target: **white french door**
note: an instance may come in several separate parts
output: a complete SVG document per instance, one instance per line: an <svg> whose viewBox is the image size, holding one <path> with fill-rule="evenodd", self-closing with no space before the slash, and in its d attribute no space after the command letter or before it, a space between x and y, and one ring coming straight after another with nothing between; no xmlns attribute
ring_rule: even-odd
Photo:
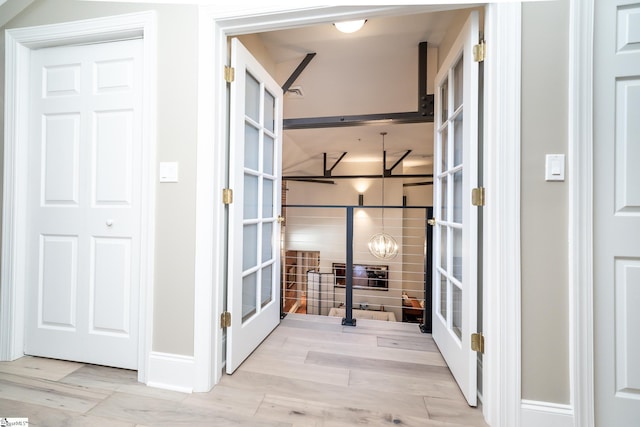
<svg viewBox="0 0 640 427"><path fill-rule="evenodd" d="M227 330L226 372L233 373L246 358L280 322L280 226L278 219L280 210L281 192L282 103L283 99L282 89L241 43L235 37L231 42L231 65L235 72L235 78L230 87L230 186L234 191L236 200L229 206L229 269L227 289L227 309L231 314L231 325Z"/></svg>
<svg viewBox="0 0 640 427"><path fill-rule="evenodd" d="M593 244L594 308L595 426L631 427L640 425L640 297L640 168L640 51L640 1L596 0L594 12L594 153L594 196L593 200L594 238Z"/></svg>
<svg viewBox="0 0 640 427"><path fill-rule="evenodd" d="M140 260L142 130L142 39L81 46L58 47L34 50L31 57L30 80L32 87L30 99L30 121L27 204L28 208L25 354L85 362L133 369L137 369Z"/></svg>
<svg viewBox="0 0 640 427"><path fill-rule="evenodd" d="M473 11L436 76L435 89L436 118L435 125L434 212L436 223L434 231L433 318L433 337L470 406L476 406L477 399L476 353L471 350L471 334L476 332L477 320L477 237L478 221L477 208L471 205L471 190L476 186L478 175L478 65L473 58L473 46L478 42L479 34L478 13Z"/></svg>

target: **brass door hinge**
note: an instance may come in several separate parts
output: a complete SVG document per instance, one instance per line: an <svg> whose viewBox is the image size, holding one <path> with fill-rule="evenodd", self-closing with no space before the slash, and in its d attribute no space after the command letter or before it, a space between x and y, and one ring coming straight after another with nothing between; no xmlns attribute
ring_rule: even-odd
<svg viewBox="0 0 640 427"><path fill-rule="evenodd" d="M471 350L477 352L484 354L484 338L482 334L478 333L475 333L471 334Z"/></svg>
<svg viewBox="0 0 640 427"><path fill-rule="evenodd" d="M475 206L484 206L485 204L485 191L484 187L480 187L472 189L472 205Z"/></svg>
<svg viewBox="0 0 640 427"><path fill-rule="evenodd" d="M436 224L436 220L435 218L431 218L427 220L428 225L433 226L437 225Z"/></svg>
<svg viewBox="0 0 640 427"><path fill-rule="evenodd" d="M226 205L230 205L232 202L233 204L233 190L229 188L225 188L222 193L223 203Z"/></svg>
<svg viewBox="0 0 640 427"><path fill-rule="evenodd" d="M486 52L486 45L484 40L481 40L478 45L474 45L473 50L474 61L477 62L482 62L485 60Z"/></svg>
<svg viewBox="0 0 640 427"><path fill-rule="evenodd" d="M234 82L235 78L235 70L234 68L229 66L225 66L224 71L224 76L226 83L230 83Z"/></svg>
<svg viewBox="0 0 640 427"><path fill-rule="evenodd" d="M222 329L227 328L231 326L231 313L227 311L226 311L221 314L221 318L220 322L221 326Z"/></svg>
<svg viewBox="0 0 640 427"><path fill-rule="evenodd" d="M285 222L285 217L281 216L278 216L277 218L277 222L280 224L284 224Z"/></svg>

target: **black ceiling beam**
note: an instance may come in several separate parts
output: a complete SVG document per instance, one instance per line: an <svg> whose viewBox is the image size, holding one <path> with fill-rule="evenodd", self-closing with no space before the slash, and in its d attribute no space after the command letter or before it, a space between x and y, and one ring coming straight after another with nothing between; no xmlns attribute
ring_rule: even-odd
<svg viewBox="0 0 640 427"><path fill-rule="evenodd" d="M433 182L418 182L414 183L403 183L403 187L423 186L433 185Z"/></svg>
<svg viewBox="0 0 640 427"><path fill-rule="evenodd" d="M411 150L407 150L396 162L391 168L387 169L386 166L386 152L387 151L383 152L383 157L384 177L388 177L392 176L392 171L413 151Z"/></svg>
<svg viewBox="0 0 640 427"><path fill-rule="evenodd" d="M335 181L326 180L322 179L298 178L290 178L292 179L283 178L283 180L295 181L300 182L305 182L314 183L327 184L336 185Z"/></svg>
<svg viewBox="0 0 640 427"><path fill-rule="evenodd" d="M418 110L414 112L382 113L359 115L317 117L283 119L283 129L288 130L338 127L393 123L396 124L402 124L434 122L434 94L427 94L427 42L419 42L418 103Z"/></svg>
<svg viewBox="0 0 640 427"><path fill-rule="evenodd" d="M362 115L335 116L303 118L283 119L283 129L287 130L302 129L325 128L385 124L405 124L416 123L433 122L433 115L424 116L418 112L406 112L402 113L382 113Z"/></svg>
<svg viewBox="0 0 640 427"><path fill-rule="evenodd" d="M384 177L380 174L372 174L370 175L333 175L329 177L321 176L310 176L306 175L298 176L283 176L282 179L285 180L305 180L303 179L321 180L329 178L332 179L379 179ZM433 174L399 174L397 175L391 175L387 178L433 178Z"/></svg>
<svg viewBox="0 0 640 427"><path fill-rule="evenodd" d="M289 78L282 87L283 93L287 92L302 72L316 55L316 53L308 53L302 61L294 71Z"/></svg>
<svg viewBox="0 0 640 427"><path fill-rule="evenodd" d="M342 159L346 156L347 152L343 152L343 154L341 155L330 169L327 169L327 153L323 153L323 169L324 177L327 178L331 178L333 169L339 164Z"/></svg>

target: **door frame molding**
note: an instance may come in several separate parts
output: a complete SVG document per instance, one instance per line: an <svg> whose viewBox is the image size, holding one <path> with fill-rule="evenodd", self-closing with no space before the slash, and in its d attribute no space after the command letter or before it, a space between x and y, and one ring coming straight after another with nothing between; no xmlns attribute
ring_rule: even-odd
<svg viewBox="0 0 640 427"><path fill-rule="evenodd" d="M568 138L569 210L569 254L570 354L570 382L571 402L574 412L574 425L590 427L595 424L594 379L594 324L593 301L594 282L593 275L593 81L594 29L594 0L570 0L569 77Z"/></svg>
<svg viewBox="0 0 640 427"><path fill-rule="evenodd" d="M26 197L27 175L27 153L29 102L29 82L30 52L35 49L84 43L107 42L136 37L143 39L143 63L142 122L141 207L141 252L138 363L138 381L146 382L148 357L152 347L155 214L156 100L156 54L157 36L155 11L145 12L31 27L6 30L5 52L6 74L5 79L4 188L0 290L0 360L14 360L24 355L25 321L26 234L28 230Z"/></svg>
<svg viewBox="0 0 640 427"><path fill-rule="evenodd" d="M485 166L487 187L491 189L487 197L488 205L485 209L485 233L493 235L496 239L485 239L484 272L485 294L483 298L485 316L483 329L488 337L483 374L485 387L483 408L486 420L493 426L518 425L520 406L520 152L520 68L521 7L519 3L488 4L486 11L485 34L495 44L485 62L485 122L494 124L485 128ZM226 184L226 133L227 123L226 86L222 73L227 61L227 37L236 35L353 18L397 14L409 10L407 6L274 8L232 11L203 5L200 9L199 80L198 161L197 184L194 355L195 362L194 391L207 391L220 380L223 364L223 332L217 322L224 305L226 256L223 240L214 236L225 236L225 209L219 197Z"/></svg>

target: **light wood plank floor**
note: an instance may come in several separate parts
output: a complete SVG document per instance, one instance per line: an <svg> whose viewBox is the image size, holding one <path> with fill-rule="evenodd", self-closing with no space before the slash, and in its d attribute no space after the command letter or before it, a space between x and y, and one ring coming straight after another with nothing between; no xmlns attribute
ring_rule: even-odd
<svg viewBox="0 0 640 427"><path fill-rule="evenodd" d="M357 327L342 327L338 318L290 314L281 324L233 375L224 375L220 384L208 393L185 394L150 388L136 382L136 373L132 371L32 357L25 357L13 362L0 362L0 417L28 417L32 426L293 426L336 427L360 425L375 426L393 425L431 427L485 426L480 410L468 407L430 336L420 333L416 324L359 320Z"/></svg>

